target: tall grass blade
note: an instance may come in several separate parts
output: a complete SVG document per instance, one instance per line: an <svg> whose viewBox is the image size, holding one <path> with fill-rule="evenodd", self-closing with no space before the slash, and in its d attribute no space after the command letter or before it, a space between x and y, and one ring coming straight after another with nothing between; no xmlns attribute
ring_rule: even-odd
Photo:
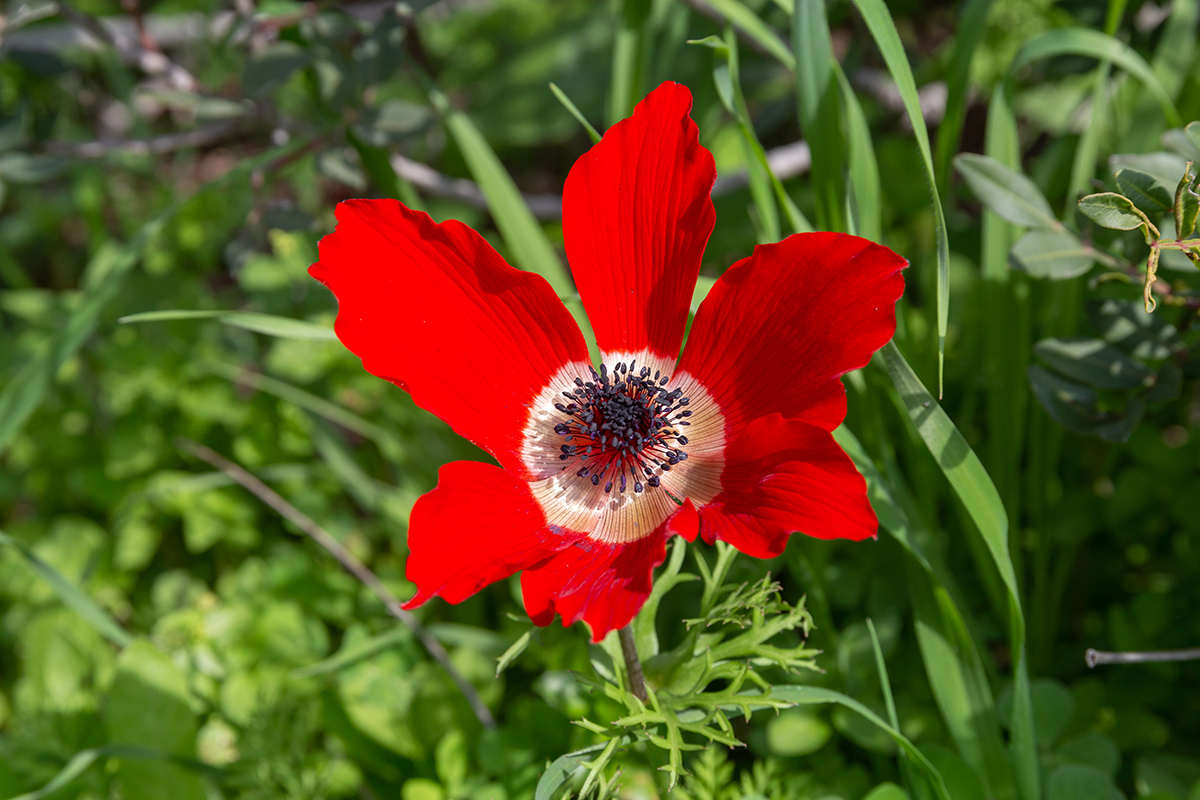
<svg viewBox="0 0 1200 800"><path fill-rule="evenodd" d="M987 15L993 4L993 0L967 0L962 10L955 38L954 51L947 79L947 96L944 114L939 124L935 146L935 164L944 189L948 180L951 160L957 152L965 119L971 62L984 32Z"/></svg>
<svg viewBox="0 0 1200 800"><path fill-rule="evenodd" d="M613 56L607 118L607 124L611 125L632 114L634 107L643 94L650 39L649 27L651 4L650 0L623 0L618 15L618 23L613 42Z"/></svg>
<svg viewBox="0 0 1200 800"><path fill-rule="evenodd" d="M589 135L593 143L597 143L601 140L601 135L588 121L577 107L569 98L562 89L552 82L548 85L554 95L569 113L576 119Z"/></svg>
<svg viewBox="0 0 1200 800"><path fill-rule="evenodd" d="M949 300L949 257L947 228L936 179L928 135L912 71L894 23L883 0L854 0L875 41L896 84L916 138L931 195L935 221L937 266L937 337L939 398L942 394L943 384L945 340L948 322Z"/></svg>
<svg viewBox="0 0 1200 800"><path fill-rule="evenodd" d="M845 231L845 216L844 183L845 157L841 122L840 89L835 72L836 65L826 13L824 0L796 0L792 20L792 45L796 63L796 87L799 122L812 151L812 184L815 197L816 222L821 229Z"/></svg>
<svg viewBox="0 0 1200 800"><path fill-rule="evenodd" d="M855 234L876 242L882 239L882 190L878 165L867 120L858 98L840 66L834 61L835 69L845 111L848 171L847 199L848 223L853 222Z"/></svg>
<svg viewBox="0 0 1200 800"><path fill-rule="evenodd" d="M739 0L706 0L707 5L712 8L733 25L754 41L774 57L790 71L796 71L796 62L791 50L775 30Z"/></svg>
<svg viewBox="0 0 1200 800"><path fill-rule="evenodd" d="M435 89L430 92L431 100L462 153L472 176L485 196L490 211L517 267L542 275L560 297L571 295L575 291L567 273L540 225L529 209L516 185L480 131L465 113L452 108L444 95Z"/></svg>
<svg viewBox="0 0 1200 800"><path fill-rule="evenodd" d="M133 314L122 317L117 322L121 324L194 319L215 319L224 324L279 338L326 341L337 341L333 328L302 320L257 312L202 310L164 310Z"/></svg>
<svg viewBox="0 0 1200 800"><path fill-rule="evenodd" d="M1015 571L1009 551L1007 515L999 495L979 460L949 418L921 383L894 343L889 343L881 351L890 376L916 429L969 514L988 549L1008 593L1010 637L1014 666L1014 705L1012 721L1012 746L1020 798L1027 800L1040 800L1041 790L1028 675L1025 622Z"/></svg>
<svg viewBox="0 0 1200 800"><path fill-rule="evenodd" d="M39 577L46 582L64 604L87 622L99 633L118 647L125 647L133 641L134 637L122 628L85 593L69 581L53 567L41 559L24 543L0 531L0 544L13 548Z"/></svg>
<svg viewBox="0 0 1200 800"><path fill-rule="evenodd" d="M1063 28L1049 31L1025 43L1018 51L1010 67L1010 75L1022 66L1033 61L1060 55L1077 55L1088 56L1101 61L1108 61L1139 80L1154 97L1170 124L1178 127L1183 123L1171 97L1153 70L1141 56L1127 44L1102 32L1083 28Z"/></svg>

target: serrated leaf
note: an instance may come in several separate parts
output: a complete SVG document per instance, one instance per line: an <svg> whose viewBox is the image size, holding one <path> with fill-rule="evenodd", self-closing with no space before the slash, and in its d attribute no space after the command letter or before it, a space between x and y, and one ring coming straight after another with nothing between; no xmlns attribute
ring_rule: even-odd
<svg viewBox="0 0 1200 800"><path fill-rule="evenodd" d="M1169 191L1151 175L1134 169L1126 168L1118 170L1115 177L1118 189L1140 209L1156 219L1172 211L1172 203Z"/></svg>
<svg viewBox="0 0 1200 800"><path fill-rule="evenodd" d="M1119 194L1108 192L1089 195L1080 199L1078 206L1082 213L1102 227L1117 230L1131 230L1147 226L1149 222L1129 198Z"/></svg>
<svg viewBox="0 0 1200 800"><path fill-rule="evenodd" d="M1057 280L1073 278L1084 274L1090 270L1094 261L1092 254L1079 239L1067 231L1033 230L1022 237L1010 251L1010 263L1033 277Z"/></svg>
<svg viewBox="0 0 1200 800"><path fill-rule="evenodd" d="M955 157L954 164L980 201L999 216L1012 223L1029 227L1057 229L1061 228L1048 202L1039 189L1025 176L986 156L964 153Z"/></svg>
<svg viewBox="0 0 1200 800"><path fill-rule="evenodd" d="M1066 377L1100 389L1126 389L1152 384L1154 373L1144 365L1134 360L1122 351L1102 340L1083 337L1045 338L1034 345L1034 352L1054 369Z"/></svg>

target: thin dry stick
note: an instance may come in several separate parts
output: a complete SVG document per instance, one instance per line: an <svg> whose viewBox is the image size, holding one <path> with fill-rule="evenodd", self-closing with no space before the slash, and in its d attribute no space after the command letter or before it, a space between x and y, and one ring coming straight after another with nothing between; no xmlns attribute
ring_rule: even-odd
<svg viewBox="0 0 1200 800"><path fill-rule="evenodd" d="M438 661L454 681L469 703L484 728L493 729L496 723L490 711L480 698L474 687L460 675L451 663L447 652L440 642L420 624L412 614L402 608L399 601L371 570L363 564L327 531L252 474L204 445L182 436L174 439L179 448L206 462L227 475L295 525L338 560L342 566L368 588L385 606L388 612L409 628L421 641L430 654Z"/></svg>
<svg viewBox="0 0 1200 800"><path fill-rule="evenodd" d="M630 691L642 702L646 702L648 698L643 670L638 656L634 637L631 626L627 626L618 630L618 634L625 662Z"/></svg>
<svg viewBox="0 0 1200 800"><path fill-rule="evenodd" d="M194 93L199 87L197 80L189 71L174 62L161 52L147 49L142 42L127 36L122 32L105 26L99 19L76 8L63 0L58 0L57 4L61 13L74 24L86 30L98 39L113 46L124 56L135 62L148 74L163 76L177 89Z"/></svg>
<svg viewBox="0 0 1200 800"><path fill-rule="evenodd" d="M1086 662L1090 668L1103 664L1120 664L1200 660L1200 648L1190 648L1190 649L1135 652L1106 652L1088 648L1085 655Z"/></svg>

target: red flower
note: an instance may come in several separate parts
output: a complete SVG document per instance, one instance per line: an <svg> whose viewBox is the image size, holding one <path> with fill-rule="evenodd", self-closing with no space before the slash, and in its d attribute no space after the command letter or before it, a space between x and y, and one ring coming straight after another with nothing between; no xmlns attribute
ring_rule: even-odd
<svg viewBox="0 0 1200 800"><path fill-rule="evenodd" d="M829 433L843 421L847 404L840 376L863 365L893 335L905 261L888 249L853 236L829 233L796 235L756 250L724 272L696 313L686 349L680 354L690 300L716 214L709 194L716 174L712 157L699 143L687 88L665 82L575 164L566 181L563 199L564 240L570 266L602 352L603 366L594 372L581 331L544 278L509 266L479 234L456 220L440 223L393 200L353 200L338 204L338 229L321 241L319 262L310 269L340 300L335 332L371 373L394 382L500 463L454 462L441 468L438 486L418 500L411 515L407 576L419 587L408 608L437 595L454 604L519 571L526 609L535 623L586 621L596 641L630 622L645 601L670 535L726 541L753 557L779 556L792 530L820 538L863 539L875 535L878 524L866 497L865 482Z"/></svg>

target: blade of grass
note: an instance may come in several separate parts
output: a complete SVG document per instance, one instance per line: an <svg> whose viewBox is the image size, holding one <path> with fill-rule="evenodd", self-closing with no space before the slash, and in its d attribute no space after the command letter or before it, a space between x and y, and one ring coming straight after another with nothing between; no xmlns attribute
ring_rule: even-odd
<svg viewBox="0 0 1200 800"><path fill-rule="evenodd" d="M371 637L354 645L346 647L332 656L319 662L292 671L291 677L297 680L334 674L386 651L400 643L411 639L412 633L406 628L401 626Z"/></svg>
<svg viewBox="0 0 1200 800"><path fill-rule="evenodd" d="M792 17L792 46L796 64L796 84L797 108L801 129L812 150L812 185L815 196L816 223L823 230L845 231L844 173L846 157L844 150L839 97L840 89L835 72L836 63L826 13L824 0L796 0Z"/></svg>
<svg viewBox="0 0 1200 800"><path fill-rule="evenodd" d="M64 604L87 622L99 633L118 647L125 647L133 641L133 636L122 628L85 593L69 581L59 572L40 558L23 542L12 537L0 530L0 544L13 548L39 577L46 582Z"/></svg>
<svg viewBox="0 0 1200 800"><path fill-rule="evenodd" d="M920 516L893 462L887 462L888 478L884 478L856 438L844 426L835 431L835 438L852 459L867 482L870 501L883 528L903 546L910 557L906 570L914 607L915 625L921 656L937 706L963 759L972 766L981 779L990 797L1012 798L1013 780L992 695L980 652L961 613L955 581L936 549L928 546L932 539L928 529L919 523Z"/></svg>
<svg viewBox="0 0 1200 800"><path fill-rule="evenodd" d="M376 443L384 454L393 460L405 459L405 449L400 439L391 432L340 406L285 382L247 369L217 361L207 361L201 365L206 371L256 390L268 393L352 431Z"/></svg>
<svg viewBox="0 0 1200 800"><path fill-rule="evenodd" d="M329 341L337 339L334 329L303 320L255 312L203 310L166 310L138 313L124 316L118 319L119 324L196 319L215 319L224 324L280 338Z"/></svg>
<svg viewBox="0 0 1200 800"><path fill-rule="evenodd" d="M936 300L937 308L938 396L942 396L943 384L945 340L948 322L949 298L949 265L948 234L934 170L928 135L913 75L897 30L883 0L854 0L876 43L895 82L918 144L931 196L934 215L936 237L937 283Z"/></svg>
<svg viewBox="0 0 1200 800"><path fill-rule="evenodd" d="M1102 58L1094 73L1091 97L1091 118L1088 126L1079 140L1074 154L1065 207L1063 211L1063 218L1066 222L1074 217L1077 198L1088 190L1095 171L1102 135L1110 123L1108 86L1112 68L1111 59ZM1111 36L1115 33L1125 8L1126 0L1109 0L1104 33Z"/></svg>
<svg viewBox="0 0 1200 800"><path fill-rule="evenodd" d="M789 70L793 72L796 70L796 61L789 47L772 27L765 22L750 9L738 0L705 0L707 4L742 32L755 41Z"/></svg>
<svg viewBox="0 0 1200 800"><path fill-rule="evenodd" d="M601 139L601 135L587 120L575 105L563 91L554 83L550 81L549 86L551 91L568 112L575 118L586 131L594 143L598 143Z"/></svg>
<svg viewBox="0 0 1200 800"><path fill-rule="evenodd" d="M881 351L887 370L907 410L910 419L970 516L989 551L1008 592L1010 636L1014 667L1012 731L1012 747L1020 796L1026 800L1040 800L1041 790L1028 675L1025 622L1016 575L1009 552L1007 515L999 495L978 458L949 418L921 383L894 343L889 343Z"/></svg>
<svg viewBox="0 0 1200 800"><path fill-rule="evenodd" d="M11 798L11 800L42 800L60 791L81 776L98 760L108 758L142 760L161 760L202 773L217 777L224 775L224 771L198 761L134 745L116 744L109 744L96 748L88 749L76 753L52 779L40 789Z"/></svg>
<svg viewBox="0 0 1200 800"><path fill-rule="evenodd" d="M636 104L644 92L645 72L651 33L649 29L651 2L647 0L623 0L618 13L618 22L613 41L613 57L607 119L609 126L631 115Z"/></svg>
<svg viewBox="0 0 1200 800"><path fill-rule="evenodd" d="M986 27L985 22L994 0L967 0L962 10L955 39L953 56L947 79L947 96L944 116L939 124L935 146L935 164L944 191L951 171L951 160L958 149L966 112L971 62Z"/></svg>
<svg viewBox="0 0 1200 800"><path fill-rule="evenodd" d="M850 211L846 220L854 222L856 235L878 242L882 237L882 192L879 171L869 127L861 105L840 65L835 60L834 65L841 92L843 106L845 110L848 164L847 206Z"/></svg>
<svg viewBox="0 0 1200 800"><path fill-rule="evenodd" d="M1112 63L1139 80L1154 97L1171 125L1179 126L1183 123L1170 95L1141 55L1123 42L1099 31L1081 28L1062 28L1046 32L1025 43L1019 50L1010 67L1010 75L1022 66L1033 61L1060 55L1081 55Z"/></svg>
<svg viewBox="0 0 1200 800"><path fill-rule="evenodd" d="M545 233L528 207L512 179L480 131L465 113L451 107L449 101L440 91L434 89L430 91L431 101L461 151L473 178L483 192L494 220L517 266L542 275L560 297L574 294L574 288L561 262L551 246Z"/></svg>

